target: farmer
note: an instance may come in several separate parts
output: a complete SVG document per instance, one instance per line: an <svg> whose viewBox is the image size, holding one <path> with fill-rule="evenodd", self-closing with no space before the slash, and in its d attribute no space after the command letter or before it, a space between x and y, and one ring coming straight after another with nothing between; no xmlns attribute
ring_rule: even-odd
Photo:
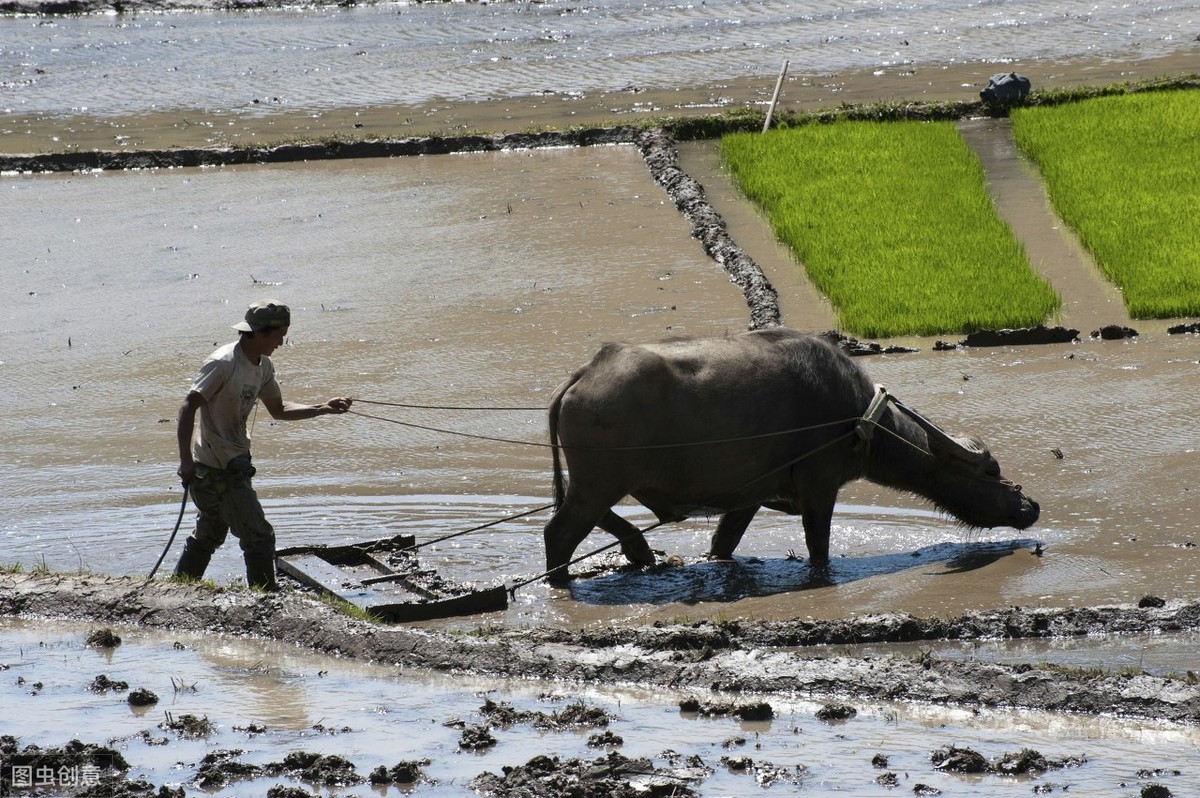
<svg viewBox="0 0 1200 798"><path fill-rule="evenodd" d="M279 302L259 301L249 307L242 322L233 327L239 331L239 340L216 349L204 362L179 411L177 432L180 461L178 474L199 511L194 531L188 538L174 573L178 577L201 579L214 552L224 542L230 529L239 540L244 558L248 585L259 589L277 591L274 562L275 534L250 483L254 473L246 421L259 398L273 418L280 420L300 420L349 410L352 400L346 397L333 398L321 405L307 405L284 401L270 356L283 342L290 324L290 308ZM199 410L201 419L197 430L196 417Z"/></svg>

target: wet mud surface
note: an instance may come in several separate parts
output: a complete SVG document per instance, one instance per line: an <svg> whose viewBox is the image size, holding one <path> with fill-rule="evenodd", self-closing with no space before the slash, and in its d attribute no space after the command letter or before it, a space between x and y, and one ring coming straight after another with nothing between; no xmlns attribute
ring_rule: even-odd
<svg viewBox="0 0 1200 798"><path fill-rule="evenodd" d="M1200 686L1194 674L1167 678L1134 673L1097 675L1019 665L940 661L925 656L908 659L810 656L803 649L820 644L948 640L989 640L1178 632L1200 629L1200 603L1162 603L1150 596L1134 606L1081 609L1010 609L942 619L890 614L831 621L753 621L703 622L579 630L489 626L486 634L468 637L425 629L383 626L350 619L298 589L272 595L159 581L143 586L137 580L85 575L11 575L0 577L0 612L7 615L57 617L289 640L317 652L439 671L582 682L704 687L731 694L791 694L873 697L971 707L1038 707L1052 711L1102 713L1200 724Z"/></svg>
<svg viewBox="0 0 1200 798"><path fill-rule="evenodd" d="M943 660L924 652L916 656L845 656L820 649L825 644L936 640L1001 640L1103 636L1110 639L1200 630L1200 604L1170 602L1148 595L1136 606L1071 609L1012 608L943 619L891 614L826 621L726 621L644 625L578 630L487 626L466 634L373 624L347 617L289 583L281 594L86 575L0 575L0 615L68 619L105 625L89 638L91 648L121 645L107 624L278 640L328 655L450 674L542 681L569 693L572 685L635 685L704 693L678 702L684 718L732 717L749 724L775 719L774 702L799 696L824 703L814 716L824 724L839 724L854 718L858 702L887 701L916 702L976 711L1029 708L1193 725L1200 723L1200 679L1191 672L1170 675ZM441 725L460 731L458 747L466 752L487 750L515 729L585 733L596 757L539 756L473 777L469 788L486 795L697 795L717 768L751 777L760 786L806 784L804 766L775 764L755 755L742 736L726 740L727 753L714 760L665 752L653 760L621 754L622 739L608 728L614 716L581 700L562 702L552 711L524 710L484 696L476 721L451 717ZM246 781L279 778L322 788L428 783L427 761L403 760L387 765L357 763L335 754L298 749L266 762L250 761L239 748L209 751L186 779L187 786L211 790ZM57 748L38 748L11 736L0 738L0 754L8 764L86 769L95 782L79 795L178 795L183 788L148 784L120 752L97 742L73 740ZM1079 756L1049 756L1029 748L988 756L967 746L951 745L929 751L928 773L1029 775L1071 770L1085 764ZM207 717L169 712L147 735L146 744L166 745L172 740L208 738L215 729ZM901 775L889 770L886 754L863 760L863 776L882 786L917 790L921 773ZM99 676L88 689L123 692L129 687ZM1156 776L1179 772L1153 764L1144 774L1150 789ZM271 795L300 795L296 788L277 784ZM242 730L252 737L267 730L253 725Z"/></svg>

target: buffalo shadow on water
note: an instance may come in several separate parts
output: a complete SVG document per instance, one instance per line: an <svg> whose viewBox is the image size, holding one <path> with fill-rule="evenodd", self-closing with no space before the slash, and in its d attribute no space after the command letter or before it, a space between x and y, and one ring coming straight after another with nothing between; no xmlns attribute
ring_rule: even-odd
<svg viewBox="0 0 1200 798"><path fill-rule="evenodd" d="M668 604L672 603L733 602L749 597L762 597L839 585L941 563L944 570L928 572L930 576L963 573L987 566L1022 549L1039 551L1042 543L1032 539L1023 538L1001 541L936 543L907 552L835 558L827 566L815 567L809 561L795 557L739 557L726 561L701 561L674 567L669 565L648 569L622 568L575 580L569 586L571 597L581 603L596 605Z"/></svg>

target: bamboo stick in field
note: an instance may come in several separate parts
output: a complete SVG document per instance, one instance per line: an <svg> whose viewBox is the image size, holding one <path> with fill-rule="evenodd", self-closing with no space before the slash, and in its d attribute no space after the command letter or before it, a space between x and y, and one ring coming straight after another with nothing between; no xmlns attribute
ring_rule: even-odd
<svg viewBox="0 0 1200 798"><path fill-rule="evenodd" d="M789 63L789 59L784 59L775 86L772 98L769 105L762 132L766 132L770 126L775 108L778 100Z"/></svg>

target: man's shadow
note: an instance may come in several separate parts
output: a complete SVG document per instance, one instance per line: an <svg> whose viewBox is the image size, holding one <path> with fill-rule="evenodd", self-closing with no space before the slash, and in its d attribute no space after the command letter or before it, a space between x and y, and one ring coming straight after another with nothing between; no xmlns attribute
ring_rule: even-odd
<svg viewBox="0 0 1200 798"><path fill-rule="evenodd" d="M570 585L571 597L585 604L606 605L730 602L749 597L761 597L844 584L871 577L940 564L943 568L929 573L934 576L971 571L983 567L1023 549L1040 550L1040 542L1030 539L969 543L952 542L929 545L911 552L836 558L824 567L814 568L807 560L790 557L777 558L737 557L729 561L703 561L676 567L666 566L648 570L623 570L575 580Z"/></svg>

